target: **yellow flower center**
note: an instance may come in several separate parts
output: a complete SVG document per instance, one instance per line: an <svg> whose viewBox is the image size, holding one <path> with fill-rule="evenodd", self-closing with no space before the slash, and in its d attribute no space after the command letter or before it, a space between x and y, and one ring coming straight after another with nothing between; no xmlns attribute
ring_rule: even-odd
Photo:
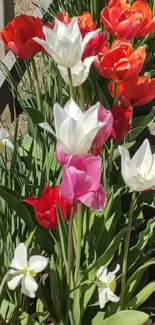
<svg viewBox="0 0 155 325"><path fill-rule="evenodd" d="M109 287L113 293L115 292L116 288L116 280L113 280L109 285Z"/></svg>
<svg viewBox="0 0 155 325"><path fill-rule="evenodd" d="M36 271L35 273L32 269L31 271L29 271L30 276L34 278L36 277Z"/></svg>

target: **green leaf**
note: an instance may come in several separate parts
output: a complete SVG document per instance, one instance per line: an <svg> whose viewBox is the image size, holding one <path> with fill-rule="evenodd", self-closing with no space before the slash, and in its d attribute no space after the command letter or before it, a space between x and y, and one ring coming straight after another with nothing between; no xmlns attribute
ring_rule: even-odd
<svg viewBox="0 0 155 325"><path fill-rule="evenodd" d="M28 211L24 205L21 200L17 199L15 195L15 192L12 191L12 194L11 194L5 190L1 185L0 188L0 196L7 202L8 206L16 212L18 216L20 216L24 221L27 225L30 230L34 230L34 224L32 220L31 216Z"/></svg>
<svg viewBox="0 0 155 325"><path fill-rule="evenodd" d="M134 274L129 278L126 284L126 296L125 301L126 303L131 300L132 295L133 297L134 292L138 285L143 275L143 274L148 267L155 264L155 258L153 258L149 260L136 270Z"/></svg>
<svg viewBox="0 0 155 325"><path fill-rule="evenodd" d="M66 268L67 270L67 259L68 243L68 237L66 229L66 226L62 215L60 209L58 205L57 206L57 211L58 223L59 233L61 245L62 253Z"/></svg>
<svg viewBox="0 0 155 325"><path fill-rule="evenodd" d="M121 240L125 237L126 233L126 228L124 228L117 234L111 242L109 246L105 252L99 257L95 263L95 266L91 269L89 273L89 277L91 280L95 278L97 270L102 266L104 266L110 263L121 242Z"/></svg>
<svg viewBox="0 0 155 325"><path fill-rule="evenodd" d="M154 281L150 283L146 286L126 305L126 308L136 309L144 303L150 296L155 290L155 281Z"/></svg>
<svg viewBox="0 0 155 325"><path fill-rule="evenodd" d="M148 125L154 121L155 117L155 107L153 107L150 114L146 115L147 116L140 117L133 119L132 129L128 134L126 138L126 141L129 142L134 141L137 137Z"/></svg>
<svg viewBox="0 0 155 325"><path fill-rule="evenodd" d="M105 96L98 83L99 82L96 82L97 92L99 100L102 106L103 105L106 109L110 110L111 109L109 104Z"/></svg>
<svg viewBox="0 0 155 325"><path fill-rule="evenodd" d="M150 325L151 323L151 322L148 315L142 312L132 310L130 311L122 311L118 312L110 317L95 325L134 325Z"/></svg>
<svg viewBox="0 0 155 325"><path fill-rule="evenodd" d="M98 312L94 318L93 319L91 323L91 325L97 325L101 323L101 321L103 321L105 314L104 312Z"/></svg>

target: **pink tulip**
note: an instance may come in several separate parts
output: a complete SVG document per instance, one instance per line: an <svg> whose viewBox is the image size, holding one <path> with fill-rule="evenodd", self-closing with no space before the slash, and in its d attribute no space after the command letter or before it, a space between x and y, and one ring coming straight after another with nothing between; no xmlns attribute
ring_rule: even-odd
<svg viewBox="0 0 155 325"><path fill-rule="evenodd" d="M66 158L66 165L64 165L63 170L62 178L61 191L62 197L67 200L71 203L79 203L81 202L87 206L95 210L103 210L106 204L106 195L105 191L103 187L100 183L101 174L102 170L102 161L100 157L96 157L90 154L83 156L78 154L74 154Z"/></svg>
<svg viewBox="0 0 155 325"><path fill-rule="evenodd" d="M104 143L106 142L110 135L112 131L113 123L113 117L110 111L106 110L103 106L100 106L98 114L98 121L107 123L98 131L98 132L93 141L92 145L93 153L95 156L100 154L102 150Z"/></svg>
<svg viewBox="0 0 155 325"><path fill-rule="evenodd" d="M56 145L56 149L55 156L57 161L60 165L64 165L66 161L66 157L68 157L68 155L63 152L61 148L57 143Z"/></svg>

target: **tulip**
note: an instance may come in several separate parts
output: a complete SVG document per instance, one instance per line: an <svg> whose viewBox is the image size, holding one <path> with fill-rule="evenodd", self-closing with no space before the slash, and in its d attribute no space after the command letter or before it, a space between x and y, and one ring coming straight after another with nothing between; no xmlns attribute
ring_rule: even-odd
<svg viewBox="0 0 155 325"><path fill-rule="evenodd" d="M8 138L9 137L9 133L4 129L0 129L0 153L4 153L5 151L6 150L10 148L13 149L14 147L13 145Z"/></svg>
<svg viewBox="0 0 155 325"><path fill-rule="evenodd" d="M82 57L82 61L86 58L91 56L95 56L98 55L98 54L102 49L107 39L107 37L106 33L98 33L97 35L92 38L91 39L88 43L83 53Z"/></svg>
<svg viewBox="0 0 155 325"><path fill-rule="evenodd" d="M100 106L98 114L98 121L100 122L104 122L105 124L98 132L96 136L93 141L92 146L93 150L93 154L96 155L100 154L102 150L104 143L106 142L110 135L112 130L113 121L113 117L110 111L106 110L103 106Z"/></svg>
<svg viewBox="0 0 155 325"><path fill-rule="evenodd" d="M126 0L111 0L108 6L103 9L101 13L101 20L105 28L112 36L120 38L125 38L129 40L133 38L143 37L155 31L155 21L154 16L152 19L152 13L150 8L148 4L143 1L136 1L131 5L126 3Z"/></svg>
<svg viewBox="0 0 155 325"><path fill-rule="evenodd" d="M128 41L124 39L118 39L120 40L115 40L112 44L111 48L110 50L110 46L107 42L102 50L98 55L96 60L94 63L96 68L101 75L105 78L112 79L117 82L135 75L138 75L142 69L146 55L145 49L141 47L134 51L132 46L129 41Z"/></svg>
<svg viewBox="0 0 155 325"><path fill-rule="evenodd" d="M95 56L92 56L87 58L82 62L83 61L79 61L79 63L71 68L72 81L73 87L77 87L84 83L87 78L88 77L91 65L95 58ZM67 84L70 84L69 75L68 77L68 72L67 68L66 68L62 66L58 65L58 68L62 77Z"/></svg>
<svg viewBox="0 0 155 325"><path fill-rule="evenodd" d="M151 79L147 77L143 76L139 77L135 76L122 81L119 85L118 88L118 98L124 107L137 106L135 107L141 106L148 103L149 102L154 98L155 98L155 79ZM112 80L109 84L109 89L110 93L114 98L114 84Z"/></svg>
<svg viewBox="0 0 155 325"><path fill-rule="evenodd" d="M29 262L27 259L27 248L24 243L20 243L16 248L14 253L14 257L11 263L11 268L12 268L9 273L12 277L12 279L7 282L9 289L14 290L21 282L21 292L26 295L32 298L34 298L36 292L38 288L38 285L34 278L36 277L37 273L39 273L43 271L46 267L48 263L48 259L44 257L39 255L35 255L30 257Z"/></svg>
<svg viewBox="0 0 155 325"><path fill-rule="evenodd" d="M103 187L100 183L100 181L102 170L102 161L100 157L97 157L90 155L83 156L76 154L69 156L63 168L61 188L62 197L72 203L82 203L91 208L95 210L103 210L106 204L106 195Z"/></svg>
<svg viewBox="0 0 155 325"><path fill-rule="evenodd" d="M93 21L91 14L88 12L84 12L83 15L79 16L78 19L78 25L83 38L87 35L86 34L94 30L97 26L97 22L92 23L94 22Z"/></svg>
<svg viewBox="0 0 155 325"><path fill-rule="evenodd" d="M39 125L45 130L55 135L60 146L63 152L67 154L67 155L71 155L75 153L81 154L86 154L90 149L92 143L99 129L103 127L107 123L98 121L98 113L100 105L99 103L89 108L86 112L82 112L78 105L71 99L66 104L64 108L60 107L57 103L54 106L54 116L56 135L50 126L46 123L40 123Z"/></svg>
<svg viewBox="0 0 155 325"><path fill-rule="evenodd" d="M113 125L111 134L111 138L112 138L117 141L119 141L123 140L128 133L131 127L130 122L132 115L132 107L125 109L123 107L116 105L114 105L111 111L111 112L113 116Z"/></svg>
<svg viewBox="0 0 155 325"><path fill-rule="evenodd" d="M56 144L56 148L55 155L57 161L60 165L64 165L66 161L66 158L69 156L63 152L60 146L61 145Z"/></svg>
<svg viewBox="0 0 155 325"><path fill-rule="evenodd" d="M62 198L60 193L59 186L55 186L54 189L47 185L42 193L41 198L31 197L24 200L23 201L33 207L35 211L36 218L39 224L45 228L50 229L54 229L58 227L57 213L56 208L56 203L60 208L61 212L64 219L65 220L69 218L71 213L71 208L72 208L71 204Z"/></svg>
<svg viewBox="0 0 155 325"><path fill-rule="evenodd" d="M118 263L114 271L108 273L108 269L104 266L100 267L98 271L97 272L97 280L101 282L101 287L99 284L98 287L99 303L101 309L105 307L105 305L108 301L117 302L119 301L119 297L114 294L116 287L116 282L115 277L116 279L116 273L120 270L120 266Z"/></svg>
<svg viewBox="0 0 155 325"><path fill-rule="evenodd" d="M77 19L73 18L71 22L67 26L55 17L55 24L53 30L45 26L43 27L43 31L45 36L45 40L40 39L37 37L33 39L40 44L49 55L52 56L56 63L67 68L70 68L78 64L81 59L82 55L87 44L91 38L97 34L100 30L93 31L89 33L88 32L82 41L82 36L79 29Z"/></svg>
<svg viewBox="0 0 155 325"><path fill-rule="evenodd" d="M43 22L38 18L31 16L24 15L20 15L12 20L1 32L0 36L2 40L5 44L7 48L11 50L17 56L22 59L27 59L32 57L36 54L41 51L41 46L34 41L33 38L36 37L43 38L43 32L42 30L43 26Z"/></svg>
<svg viewBox="0 0 155 325"><path fill-rule="evenodd" d="M151 188L155 185L155 154L152 155L150 145L148 140L146 139L138 150L132 158L133 159L130 158L129 151L122 146L119 146L119 150L121 155L121 166L122 176L124 180L128 187L129 186L131 190L139 192L147 190Z"/></svg>

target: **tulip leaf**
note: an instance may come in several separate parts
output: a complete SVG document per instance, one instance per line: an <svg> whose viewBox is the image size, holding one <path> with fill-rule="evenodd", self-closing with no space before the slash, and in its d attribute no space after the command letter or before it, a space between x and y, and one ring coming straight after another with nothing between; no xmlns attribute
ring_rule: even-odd
<svg viewBox="0 0 155 325"><path fill-rule="evenodd" d="M134 273L128 280L126 284L126 295L125 301L126 303L131 300L132 295L133 297L134 292L138 285L143 275L143 274L148 267L155 264L155 258L153 258L149 260L137 269Z"/></svg>
<svg viewBox="0 0 155 325"><path fill-rule="evenodd" d="M128 310L126 311L122 311L118 312L110 317L102 321L95 324L95 323L92 325L134 325L151 325L151 322L148 315L145 313L137 311L132 310Z"/></svg>
<svg viewBox="0 0 155 325"><path fill-rule="evenodd" d="M96 82L97 92L99 100L101 105L103 106L108 110L110 110L111 109L109 104L105 96L98 83L99 82Z"/></svg>
<svg viewBox="0 0 155 325"><path fill-rule="evenodd" d="M126 138L126 141L129 142L134 141L137 137L148 125L154 121L155 117L155 107L153 107L150 114L146 115L147 116L140 117L133 119L132 128L132 129L128 134Z"/></svg>
<svg viewBox="0 0 155 325"><path fill-rule="evenodd" d="M4 324L15 324L28 325L26 324L33 325L39 325L39 323L31 316L30 316L25 312L18 308L19 307L15 305L4 299L0 307L0 314L3 319L6 323Z"/></svg>
<svg viewBox="0 0 155 325"><path fill-rule="evenodd" d="M68 238L65 224L64 220L62 216L62 214L58 205L56 207L57 210L58 224L60 239L62 252L64 261L65 262L66 270L67 268L67 258L68 242Z"/></svg>
<svg viewBox="0 0 155 325"><path fill-rule="evenodd" d="M126 233L126 228L124 228L118 233L117 234L112 240L109 246L106 250L96 261L94 267L90 270L89 274L89 278L92 279L94 279L96 275L97 270L102 266L108 265L111 261L120 244L121 240L125 237Z"/></svg>
<svg viewBox="0 0 155 325"><path fill-rule="evenodd" d="M151 295L155 290L155 281L152 282L147 285L126 305L126 308L136 309L144 303Z"/></svg>

